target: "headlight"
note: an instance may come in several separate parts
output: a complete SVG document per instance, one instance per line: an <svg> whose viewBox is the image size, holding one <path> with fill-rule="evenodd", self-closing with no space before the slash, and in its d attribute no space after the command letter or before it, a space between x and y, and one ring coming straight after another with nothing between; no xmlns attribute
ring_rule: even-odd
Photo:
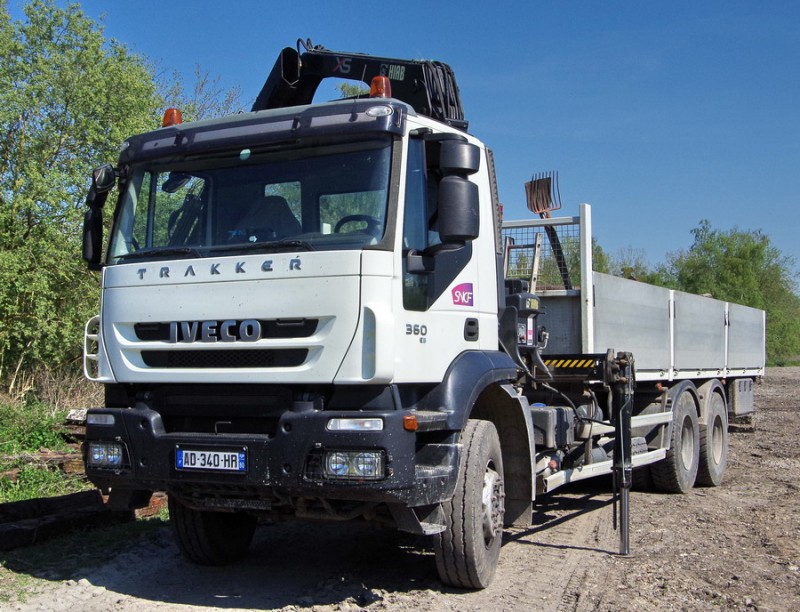
<svg viewBox="0 0 800 612"><path fill-rule="evenodd" d="M339 452L333 452L331 453L327 453L325 459L325 470L327 475L337 477L346 476L349 470L349 464L348 457L345 453Z"/></svg>
<svg viewBox="0 0 800 612"><path fill-rule="evenodd" d="M120 443L110 442L89 442L88 463L90 467L115 469L122 467L123 447Z"/></svg>
<svg viewBox="0 0 800 612"><path fill-rule="evenodd" d="M376 478L381 476L383 471L382 458L379 453L369 452L362 452L354 456L352 462L354 471L359 475L365 478Z"/></svg>
<svg viewBox="0 0 800 612"><path fill-rule="evenodd" d="M374 480L383 478L385 473L384 464L384 451L327 451L324 456L324 473L327 478L360 479Z"/></svg>

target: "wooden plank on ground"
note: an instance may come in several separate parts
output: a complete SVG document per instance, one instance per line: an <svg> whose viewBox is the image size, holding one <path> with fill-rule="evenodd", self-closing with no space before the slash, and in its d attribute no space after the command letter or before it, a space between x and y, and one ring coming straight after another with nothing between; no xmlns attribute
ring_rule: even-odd
<svg viewBox="0 0 800 612"><path fill-rule="evenodd" d="M132 512L110 511L105 505L100 491L95 489L51 498L40 498L0 504L0 550L8 550L27 545L77 529L96 527L132 520L134 516Z"/></svg>

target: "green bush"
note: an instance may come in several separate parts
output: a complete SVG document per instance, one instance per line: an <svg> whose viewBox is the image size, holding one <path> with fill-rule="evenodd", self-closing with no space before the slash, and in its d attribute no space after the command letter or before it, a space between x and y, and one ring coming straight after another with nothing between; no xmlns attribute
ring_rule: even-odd
<svg viewBox="0 0 800 612"><path fill-rule="evenodd" d="M26 402L18 404L10 403L0 404L0 456L11 456L23 453L35 452L43 448L50 450L65 450L68 446L62 434L66 412L52 409L47 405L37 402Z"/></svg>

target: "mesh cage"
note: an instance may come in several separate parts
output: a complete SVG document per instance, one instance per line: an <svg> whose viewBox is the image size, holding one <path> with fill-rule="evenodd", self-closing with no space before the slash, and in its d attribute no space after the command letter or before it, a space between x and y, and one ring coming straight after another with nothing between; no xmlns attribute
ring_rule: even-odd
<svg viewBox="0 0 800 612"><path fill-rule="evenodd" d="M575 223L556 225L545 225L540 222L525 225L503 226L502 233L504 249L505 275L506 279L521 279L531 282L534 291L559 290L570 289L580 286L580 226L576 219Z"/></svg>

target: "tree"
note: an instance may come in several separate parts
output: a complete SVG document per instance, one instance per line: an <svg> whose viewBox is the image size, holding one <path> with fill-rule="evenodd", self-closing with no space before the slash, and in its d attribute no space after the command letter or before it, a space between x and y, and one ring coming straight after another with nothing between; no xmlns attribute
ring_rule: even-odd
<svg viewBox="0 0 800 612"><path fill-rule="evenodd" d="M0 0L0 141L0 378L13 390L20 390L20 374L41 362L53 367L80 360L82 325L97 306L97 278L86 271L79 255L84 196L91 167L116 157L126 135L155 128L162 103L148 65L118 42L104 39L102 28L85 16L76 4L60 9L53 0L33 0L25 6L25 21L11 22L5 0Z"/></svg>
<svg viewBox="0 0 800 612"><path fill-rule="evenodd" d="M608 258L609 260L608 268L610 274L634 280L662 286L668 284L663 271L663 266L652 269L648 262L646 254L644 250L630 247L619 250Z"/></svg>
<svg viewBox="0 0 800 612"><path fill-rule="evenodd" d="M370 89L363 82L352 82L342 81L337 84L336 88L340 93L343 98L357 97L369 94Z"/></svg>
<svg viewBox="0 0 800 612"><path fill-rule="evenodd" d="M208 71L203 69L197 63L194 73L195 80L193 90L187 94L182 80L179 74L173 73L168 81L161 81L160 87L163 91L165 106L172 106L181 109L183 121L193 121L232 114L243 110L241 100L241 93L239 88L224 90L220 83L220 76L212 77Z"/></svg>
<svg viewBox="0 0 800 612"><path fill-rule="evenodd" d="M800 298L796 293L795 277L793 273L794 261L772 246L768 237L757 231L742 231L735 228L726 232L712 229L708 220L703 220L693 232L695 243L687 250L671 255L662 270L667 285L688 292L711 295L715 298L742 304L765 310L767 314L767 362L779 364L800 355Z"/></svg>

